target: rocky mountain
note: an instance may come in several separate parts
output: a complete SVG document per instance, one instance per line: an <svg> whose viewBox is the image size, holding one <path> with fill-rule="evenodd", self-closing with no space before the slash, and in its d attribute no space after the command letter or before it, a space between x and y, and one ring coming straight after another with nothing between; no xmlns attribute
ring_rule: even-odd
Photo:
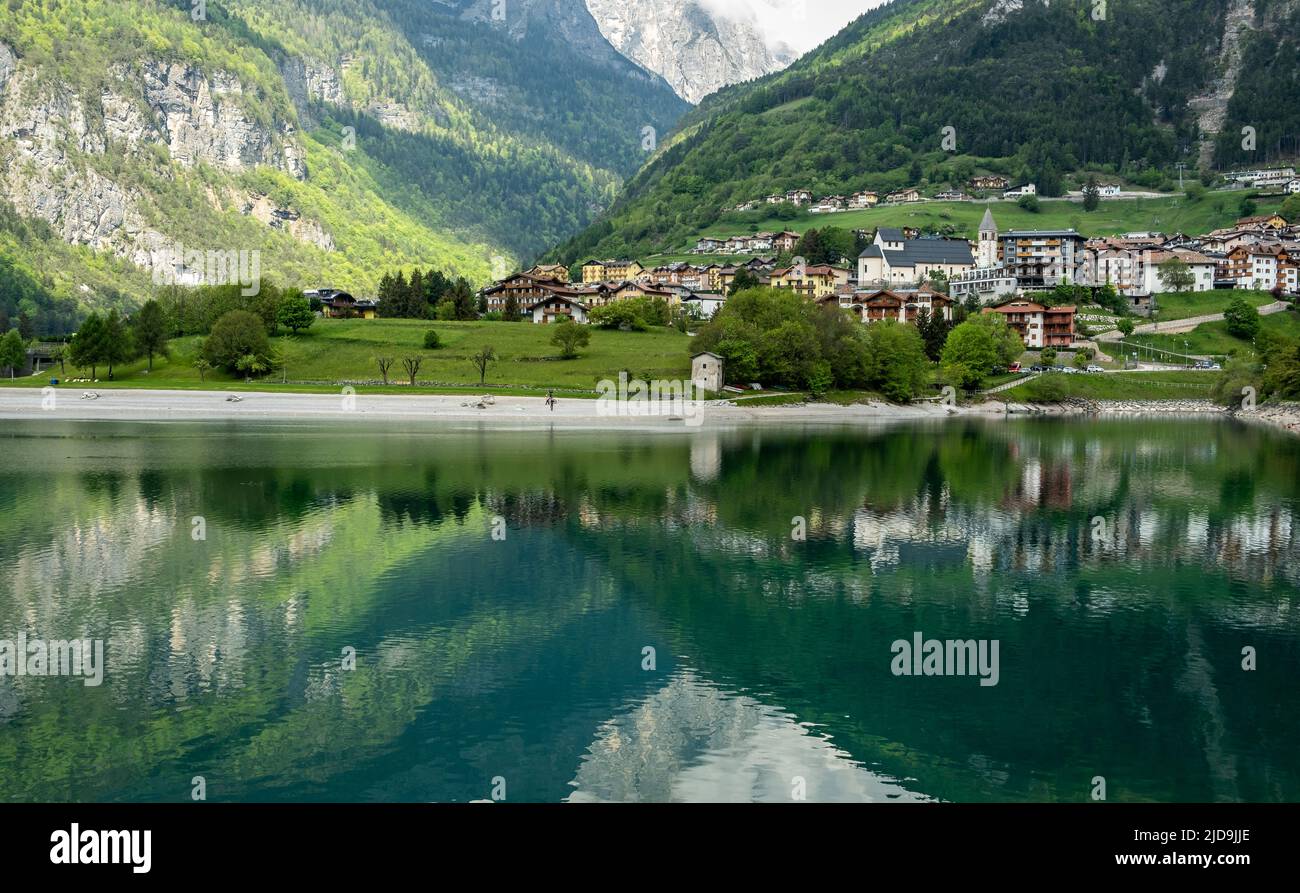
<svg viewBox="0 0 1300 893"><path fill-rule="evenodd" d="M801 187L819 196L912 186L964 188L973 172L994 172L1037 183L1040 194L1059 195L1090 172L1152 189L1177 187L1176 163L1210 170L1300 156L1300 0L1127 0L1102 4L1077 0L895 0L862 16L782 72L718 91L685 116L600 220L550 254L555 260L678 249L693 234L721 222L741 229L767 213L731 210L767 195Z"/></svg>
<svg viewBox="0 0 1300 893"><path fill-rule="evenodd" d="M647 125L665 133L687 107L661 79L625 59L606 42L580 0L228 0L199 6L187 0L23 0L0 17L0 265L28 287L88 304L138 301L180 252L259 251L263 274L292 285L334 284L367 293L385 267L416 263L482 280L570 234L598 213L645 157L642 132Z"/></svg>
<svg viewBox="0 0 1300 893"><path fill-rule="evenodd" d="M605 39L623 54L650 71L661 75L679 96L694 104L722 87L749 80L783 69L793 60L793 52L787 47L770 48L751 17L713 11L696 0L585 0Z"/></svg>

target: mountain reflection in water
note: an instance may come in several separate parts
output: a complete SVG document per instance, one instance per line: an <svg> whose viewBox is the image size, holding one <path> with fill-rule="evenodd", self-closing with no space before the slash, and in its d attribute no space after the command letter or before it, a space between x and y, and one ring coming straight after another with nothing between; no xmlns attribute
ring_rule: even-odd
<svg viewBox="0 0 1300 893"><path fill-rule="evenodd" d="M68 678L0 677L0 800L188 800L193 776L206 777L210 800L465 801L489 797L499 777L512 801L788 801L803 791L809 801L1084 800L1101 774L1112 800L1300 800L1300 632L1295 604L1300 584L1300 441L1232 423L1024 420L865 428L662 433L435 431L413 425L6 423L0 445L11 458L0 473L0 638L105 639L108 673L98 689ZM999 641L1000 681L986 688L970 677L893 676L891 642L914 635ZM1243 649L1255 649L1257 669L1243 669Z"/></svg>

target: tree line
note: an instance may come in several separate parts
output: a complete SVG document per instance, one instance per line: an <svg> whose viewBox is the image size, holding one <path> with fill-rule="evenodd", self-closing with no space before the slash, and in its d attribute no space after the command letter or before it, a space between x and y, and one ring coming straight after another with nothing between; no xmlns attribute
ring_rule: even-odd
<svg viewBox="0 0 1300 893"><path fill-rule="evenodd" d="M737 292L700 330L690 349L711 351L723 357L727 382L804 389L818 396L832 390L874 390L892 401L905 402L923 395L929 387L936 362L946 379L968 389L978 388L997 366L1012 363L1024 349L1019 338L998 315L976 314L953 327L944 319L923 312L912 325L889 320L864 326L836 303L812 303L788 289L760 287Z"/></svg>
<svg viewBox="0 0 1300 893"><path fill-rule="evenodd" d="M54 359L60 364L61 372L66 372L66 364L70 362L76 367L91 370L91 378L97 380L99 368L104 367L110 380L114 377L114 367L146 357L152 371L154 357L167 355L167 324L162 307L157 300L149 300L134 316L126 317L114 308L104 314L92 313L83 321L66 349L56 353Z"/></svg>
<svg viewBox="0 0 1300 893"><path fill-rule="evenodd" d="M394 274L387 271L381 278L377 297L379 315L388 318L401 318L455 320L477 319L486 309L485 301L476 298L474 288L467 278L449 276L435 269L423 271L417 268L408 276L400 269Z"/></svg>

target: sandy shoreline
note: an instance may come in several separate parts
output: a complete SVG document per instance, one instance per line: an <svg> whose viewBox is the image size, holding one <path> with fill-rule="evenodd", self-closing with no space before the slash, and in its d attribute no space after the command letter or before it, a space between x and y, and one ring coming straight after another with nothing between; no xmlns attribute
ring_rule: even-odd
<svg viewBox="0 0 1300 893"><path fill-rule="evenodd" d="M1300 435L1300 404L1271 405L1251 411L1230 412L1206 401L1119 401L1074 405L1027 405L992 401L965 407L949 407L933 402L903 406L881 403L847 405L801 404L778 406L708 403L675 416L625 416L606 414L606 407L592 399L561 398L554 410L548 409L543 398L499 396L480 408L479 398L462 395L354 395L266 392L181 391L101 388L95 400L81 397L86 391L69 388L55 391L52 398L36 389L0 389L0 419L50 419L72 421L219 421L238 420L275 421L298 420L341 422L374 421L427 422L454 427L537 428L685 430L755 424L846 424L875 422L937 420L952 417L1003 417L1088 415L1154 417L1215 415L1268 425Z"/></svg>
<svg viewBox="0 0 1300 893"><path fill-rule="evenodd" d="M704 403L677 415L643 416L609 415L596 399L560 398L552 411L541 397L498 396L480 409L477 395L356 395L268 392L180 391L100 388L92 391L69 388L55 391L52 407L39 389L0 389L0 419L110 420L115 421L313 420L345 423L368 420L426 422L454 425L473 424L507 428L663 429L674 430L753 423L793 423L820 422L838 424L860 420L904 420L938 418L971 410L950 410L935 404L896 406L890 404L757 406ZM82 393L98 393L98 399L82 399Z"/></svg>

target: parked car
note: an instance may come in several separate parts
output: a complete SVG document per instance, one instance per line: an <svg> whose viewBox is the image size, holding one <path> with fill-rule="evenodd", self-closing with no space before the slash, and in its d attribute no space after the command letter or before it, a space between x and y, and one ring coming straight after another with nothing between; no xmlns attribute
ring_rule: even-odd
<svg viewBox="0 0 1300 893"><path fill-rule="evenodd" d="M1022 367L1020 363L1016 362L1011 364L1008 368L1008 372L1015 373L1019 373L1022 371Z"/></svg>
<svg viewBox="0 0 1300 893"><path fill-rule="evenodd" d="M1103 367L1093 364L1087 366L1086 371L1089 373L1102 373L1105 371Z"/></svg>

